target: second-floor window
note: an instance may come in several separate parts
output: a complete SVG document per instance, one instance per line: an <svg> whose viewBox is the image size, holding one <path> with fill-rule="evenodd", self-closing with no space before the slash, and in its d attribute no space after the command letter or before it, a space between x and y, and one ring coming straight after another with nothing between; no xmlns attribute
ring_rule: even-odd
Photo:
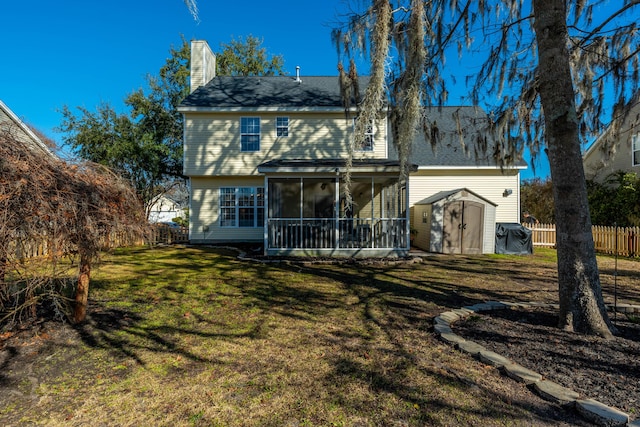
<svg viewBox="0 0 640 427"><path fill-rule="evenodd" d="M634 135L632 137L632 166L640 166L640 133L638 133Z"/></svg>
<svg viewBox="0 0 640 427"><path fill-rule="evenodd" d="M373 123L370 123L367 127L364 138L362 142L359 147L354 147L358 151L373 151L374 137L374 130ZM355 130L355 118L353 124Z"/></svg>
<svg viewBox="0 0 640 427"><path fill-rule="evenodd" d="M241 117L241 151L245 152L260 151L260 117Z"/></svg>
<svg viewBox="0 0 640 427"><path fill-rule="evenodd" d="M276 136L279 137L288 137L289 135L289 118L287 117L277 117L276 120Z"/></svg>

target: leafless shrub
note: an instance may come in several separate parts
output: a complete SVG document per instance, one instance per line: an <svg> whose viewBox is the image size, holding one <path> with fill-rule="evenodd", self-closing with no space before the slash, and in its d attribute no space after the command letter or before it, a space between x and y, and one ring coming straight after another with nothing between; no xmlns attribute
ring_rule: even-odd
<svg viewBox="0 0 640 427"><path fill-rule="evenodd" d="M0 324L15 324L36 318L39 310L46 306L59 318L66 314L77 323L85 318L91 265L98 257L104 241L113 232L124 231L140 237L144 231L144 212L135 192L124 180L102 166L86 162L66 163L41 147L18 137L10 132L1 132L0 137ZM62 261L76 254L78 259L77 271L70 275L68 263ZM74 285L69 287L69 277L73 277Z"/></svg>

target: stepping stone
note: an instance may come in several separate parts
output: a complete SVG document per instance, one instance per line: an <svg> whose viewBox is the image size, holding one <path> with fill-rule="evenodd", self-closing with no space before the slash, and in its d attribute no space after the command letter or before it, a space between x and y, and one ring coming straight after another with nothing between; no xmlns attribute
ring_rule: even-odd
<svg viewBox="0 0 640 427"><path fill-rule="evenodd" d="M444 320L450 322L448 323L452 323L460 319L460 316L452 311L442 312L438 317L439 317Z"/></svg>
<svg viewBox="0 0 640 427"><path fill-rule="evenodd" d="M543 380L533 384L534 389L544 398L559 404L564 405L571 404L577 400L579 396L578 393L570 389L564 387L556 383L547 380Z"/></svg>
<svg viewBox="0 0 640 427"><path fill-rule="evenodd" d="M481 361L486 364L500 368L508 364L512 364L512 361L504 357L499 354L489 350L485 351L481 351L478 356Z"/></svg>
<svg viewBox="0 0 640 427"><path fill-rule="evenodd" d="M439 325L444 325L449 326L452 322L443 318L440 316L436 316L434 319L434 324L436 325L441 324Z"/></svg>
<svg viewBox="0 0 640 427"><path fill-rule="evenodd" d="M577 412L583 416L599 425L608 426L626 426L629 421L629 415L592 399L587 399L585 400L577 400L575 403Z"/></svg>
<svg viewBox="0 0 640 427"><path fill-rule="evenodd" d="M461 343L466 342L466 340L460 336L455 334L452 332L444 332L440 334L440 338L445 341L453 345L456 345Z"/></svg>
<svg viewBox="0 0 640 427"><path fill-rule="evenodd" d="M507 307L504 303L497 301L487 301L486 304L491 307L490 310L498 310L507 308Z"/></svg>
<svg viewBox="0 0 640 427"><path fill-rule="evenodd" d="M434 331L439 334L446 333L453 333L452 329L450 328L449 324L444 324L436 323L434 326Z"/></svg>
<svg viewBox="0 0 640 427"><path fill-rule="evenodd" d="M461 308L452 310L451 311L456 314L461 318L465 318L474 313L474 311L464 308Z"/></svg>
<svg viewBox="0 0 640 427"><path fill-rule="evenodd" d="M488 351L485 347L471 341L465 341L457 344L457 348L462 351L472 355L473 356L478 356L480 352L484 351Z"/></svg>
<svg viewBox="0 0 640 427"><path fill-rule="evenodd" d="M505 364L503 367L504 373L509 377L523 383L529 385L542 380L543 376L536 372L514 363L509 364Z"/></svg>

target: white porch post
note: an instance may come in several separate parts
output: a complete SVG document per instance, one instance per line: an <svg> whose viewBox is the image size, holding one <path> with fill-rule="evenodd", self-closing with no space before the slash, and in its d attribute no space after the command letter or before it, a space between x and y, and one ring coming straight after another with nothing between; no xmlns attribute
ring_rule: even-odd
<svg viewBox="0 0 640 427"><path fill-rule="evenodd" d="M269 191L268 193L269 179L265 174L264 183L264 208L263 206L264 211L263 228L263 253L266 257L268 246L268 233L269 211Z"/></svg>
<svg viewBox="0 0 640 427"><path fill-rule="evenodd" d="M334 236L333 249L338 248L340 239L339 232L340 206L340 188L339 169L336 167L335 172L336 176L334 180L335 191L334 202Z"/></svg>
<svg viewBox="0 0 640 427"><path fill-rule="evenodd" d="M405 213L406 225L405 230L406 248L408 252L410 249L410 219L409 196L409 179L407 176L405 183L405 192L404 196L405 200Z"/></svg>

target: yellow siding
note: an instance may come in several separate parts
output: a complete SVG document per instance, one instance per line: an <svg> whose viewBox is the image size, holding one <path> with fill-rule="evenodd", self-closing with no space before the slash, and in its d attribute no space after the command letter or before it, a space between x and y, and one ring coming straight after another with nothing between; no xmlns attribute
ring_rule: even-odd
<svg viewBox="0 0 640 427"><path fill-rule="evenodd" d="M254 241L263 239L263 227L251 228L245 227L219 228L219 187L261 187L265 185L262 177L212 177L210 178L191 178L191 205L189 222L190 240L195 242L210 241ZM208 227L208 231L204 228Z"/></svg>
<svg viewBox="0 0 640 427"><path fill-rule="evenodd" d="M263 113L230 114L222 113L211 114L199 113L187 113L185 120L184 171L187 176L234 175L257 175L257 165L275 159L326 159L345 158L347 154L347 144L352 135L352 121L345 118L343 113L292 113ZM240 152L240 117L261 117L261 129L260 152ZM374 148L373 152L356 152L355 158L374 158L383 159L387 158L386 122L382 121L375 127ZM276 137L276 117L289 116L289 137Z"/></svg>
<svg viewBox="0 0 640 427"><path fill-rule="evenodd" d="M503 174L499 171L487 170L462 170L458 171L419 171L410 175L409 200L410 206L438 192L462 188L466 188L496 204L496 222L519 222L519 174L516 170ZM502 196L505 189L511 189L513 193L506 197Z"/></svg>
<svg viewBox="0 0 640 427"><path fill-rule="evenodd" d="M215 76L216 58L214 54L211 50L207 42L202 40L193 40L191 43L191 62L190 91L192 92L201 86L204 86L211 79Z"/></svg>

